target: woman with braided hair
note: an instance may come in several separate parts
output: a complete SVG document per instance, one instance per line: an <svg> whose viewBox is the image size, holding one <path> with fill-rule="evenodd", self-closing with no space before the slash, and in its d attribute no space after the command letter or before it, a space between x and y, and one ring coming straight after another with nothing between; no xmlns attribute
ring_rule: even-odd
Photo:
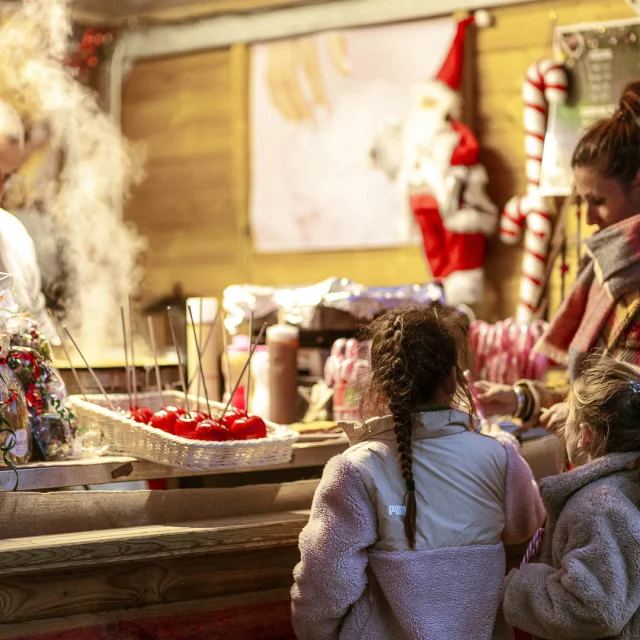
<svg viewBox="0 0 640 640"><path fill-rule="evenodd" d="M301 561L294 571L295 584L292 590L293 623L298 639L391 639L486 640L513 637L498 611L505 568L504 545L525 542L541 524L544 514L533 475L512 440L503 441L475 433L470 412L473 402L461 370L466 336L462 318L452 309L435 303L429 306L392 310L374 320L370 326L371 368L362 413L374 416L359 424L341 424L353 446L328 462L315 495L309 522L300 536Z"/></svg>

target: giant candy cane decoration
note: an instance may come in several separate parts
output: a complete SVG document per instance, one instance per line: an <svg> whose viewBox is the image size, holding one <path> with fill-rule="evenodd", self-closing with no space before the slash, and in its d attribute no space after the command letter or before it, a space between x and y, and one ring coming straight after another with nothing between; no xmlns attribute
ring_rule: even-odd
<svg viewBox="0 0 640 640"><path fill-rule="evenodd" d="M526 171L528 186L526 195L512 197L507 203L500 219L500 238L504 243L513 244L519 241L526 222L522 274L516 320L520 323L526 324L530 322L538 304L543 281L551 234L551 221L549 209L544 198L539 192L543 151L549 104L565 102L567 95L567 75L561 64L550 60L539 60L528 67L523 87Z"/></svg>

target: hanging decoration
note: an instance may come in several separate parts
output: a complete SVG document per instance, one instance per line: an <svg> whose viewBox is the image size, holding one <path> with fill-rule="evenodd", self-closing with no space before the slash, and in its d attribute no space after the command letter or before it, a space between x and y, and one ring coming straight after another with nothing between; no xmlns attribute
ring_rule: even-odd
<svg viewBox="0 0 640 640"><path fill-rule="evenodd" d="M526 195L517 195L508 200L500 220L500 239L507 244L516 244L520 239L524 229L524 250L518 307L516 314L517 321L522 324L530 323L537 308L542 289L552 229L550 209L540 190L543 150L546 131L549 104L566 102L569 84L566 72L561 63L550 60L542 59L531 64L527 71L523 87L525 146L526 160L525 169L528 186Z"/></svg>
<svg viewBox="0 0 640 640"><path fill-rule="evenodd" d="M486 237L494 232L497 225L498 210L486 194L487 172L479 162L479 143L472 131L459 120L461 101L460 94L465 35L469 25L488 26L490 18L484 11L458 22L454 40L436 77L415 87L411 112L403 124L392 123L377 139L372 152L373 161L396 182L421 232L424 250L433 279L443 284L447 304L474 304L482 301ZM398 157L395 164L381 162L389 157Z"/></svg>
<svg viewBox="0 0 640 640"><path fill-rule="evenodd" d="M66 57L66 62L67 66L78 70L79 74L82 75L87 73L98 66L102 59L105 46L110 45L113 41L113 34L110 32L92 28L86 28L74 51Z"/></svg>

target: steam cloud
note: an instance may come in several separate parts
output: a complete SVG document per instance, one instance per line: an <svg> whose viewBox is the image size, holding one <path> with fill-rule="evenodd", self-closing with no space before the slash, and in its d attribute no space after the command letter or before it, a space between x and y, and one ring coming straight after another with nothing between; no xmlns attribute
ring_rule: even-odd
<svg viewBox="0 0 640 640"><path fill-rule="evenodd" d="M62 146L65 158L59 182L49 187L45 200L46 212L52 216L61 234L63 251L62 260L68 277L65 304L67 325L89 356L103 355L121 343L119 308L138 287L142 273L137 259L144 248L144 240L121 220L117 197L128 195L130 188L142 178L141 156L122 136L119 130L101 110L94 92L80 84L62 61L69 48L71 29L67 0L24 0L21 6L0 29L0 85L14 97L19 110L26 110L36 120L45 120L51 128L53 144Z"/></svg>

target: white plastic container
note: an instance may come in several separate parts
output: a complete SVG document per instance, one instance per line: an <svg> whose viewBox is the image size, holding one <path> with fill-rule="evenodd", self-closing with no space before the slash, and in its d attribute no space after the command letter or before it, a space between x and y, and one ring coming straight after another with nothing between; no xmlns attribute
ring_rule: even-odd
<svg viewBox="0 0 640 640"><path fill-rule="evenodd" d="M262 417L263 419L270 420L269 368L269 351L267 346L258 346L254 353L251 364L251 368L252 388L249 409L252 414Z"/></svg>

